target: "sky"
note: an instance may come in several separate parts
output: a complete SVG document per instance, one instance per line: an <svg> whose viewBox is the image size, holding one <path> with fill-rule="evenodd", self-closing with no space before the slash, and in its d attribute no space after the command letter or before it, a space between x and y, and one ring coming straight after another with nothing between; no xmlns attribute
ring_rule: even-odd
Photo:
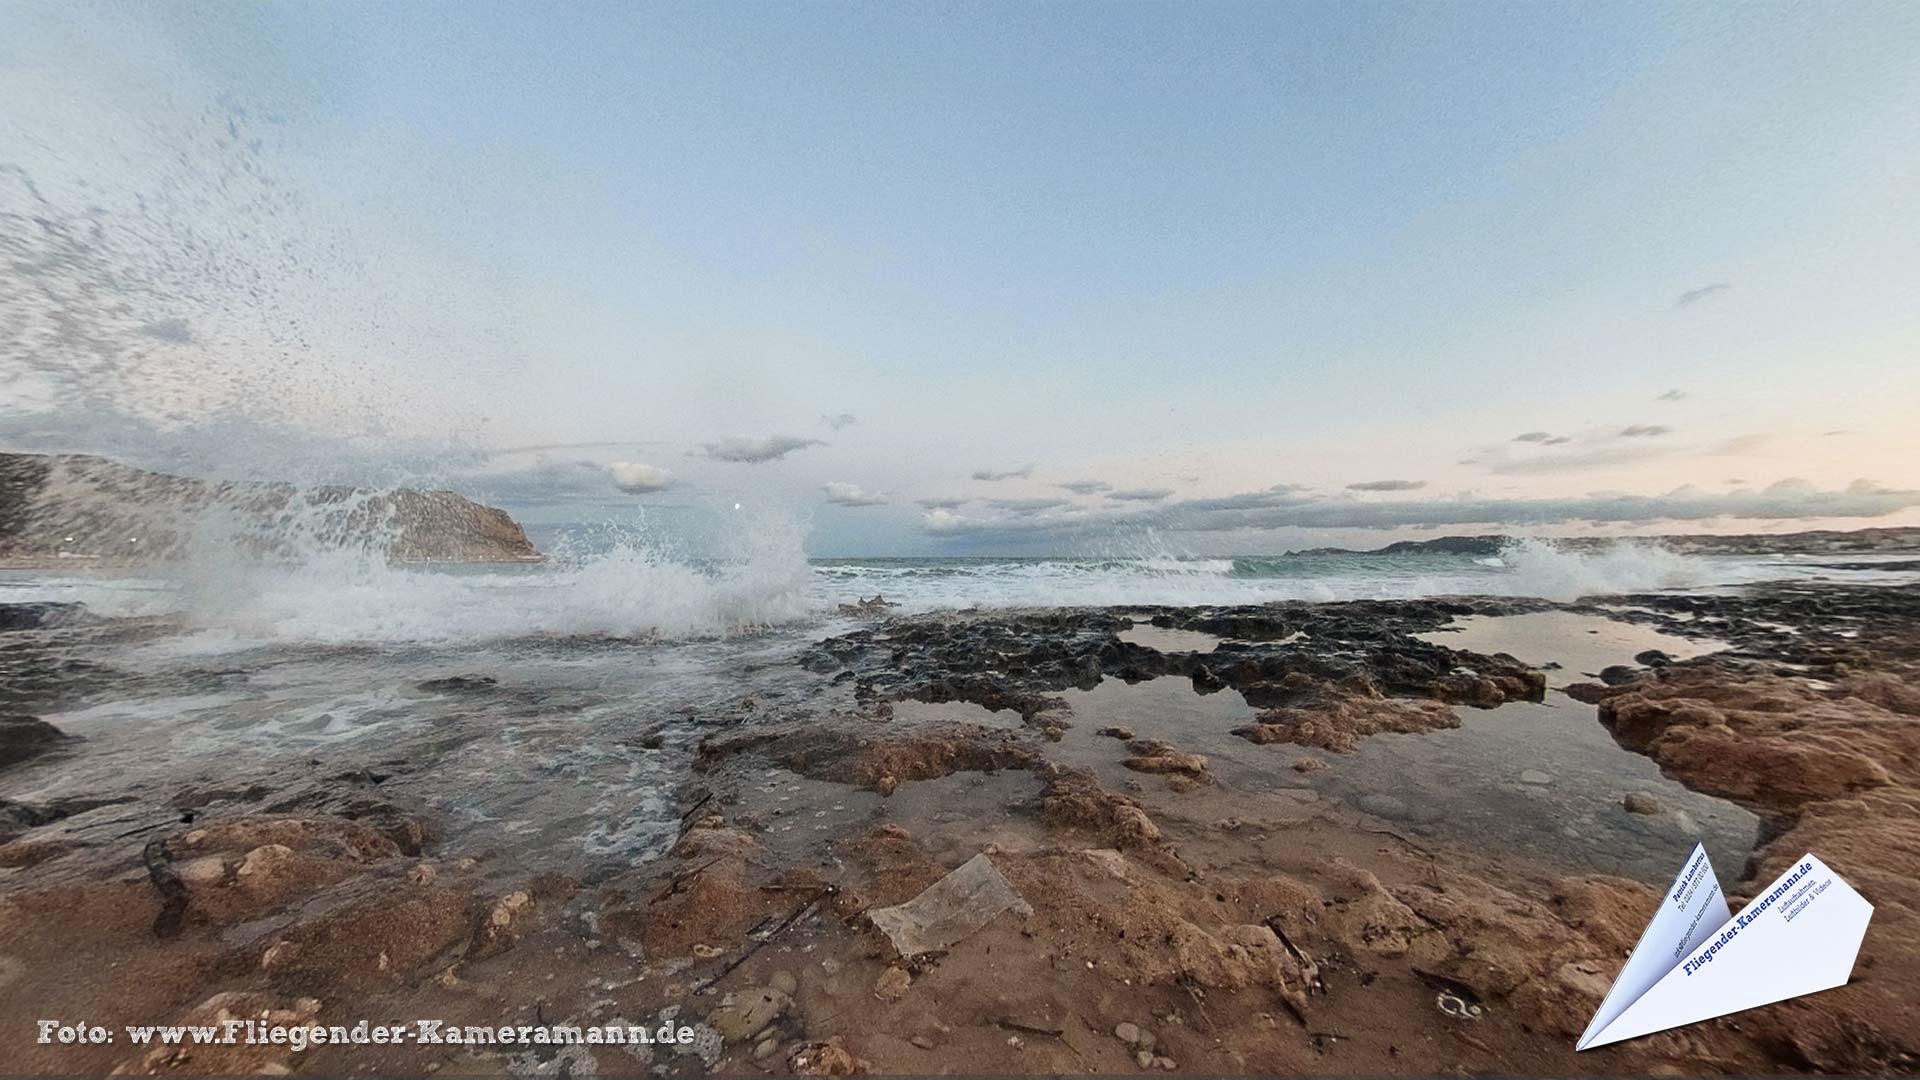
<svg viewBox="0 0 1920 1080"><path fill-rule="evenodd" d="M776 506L806 519L815 553L1067 552L1153 542L1192 553L1251 553L1496 529L1549 533L1741 532L1920 523L1920 7L1909 4L466 4L6 4L0 14L0 372L15 389L0 406L0 446L91 451L184 471L453 485L537 525L609 519L722 522L732 506Z"/></svg>

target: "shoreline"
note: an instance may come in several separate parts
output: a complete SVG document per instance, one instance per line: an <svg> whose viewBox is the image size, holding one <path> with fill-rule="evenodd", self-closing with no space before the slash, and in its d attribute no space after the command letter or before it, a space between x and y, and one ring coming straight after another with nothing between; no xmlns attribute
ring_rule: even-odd
<svg viewBox="0 0 1920 1080"><path fill-rule="evenodd" d="M1900 901L1920 866L1900 837L1920 808L1920 735L1920 587L1803 583L1708 594L1645 594L1562 603L1512 598L965 612L874 619L743 672L739 693L682 717L644 710L617 728L636 761L660 758L673 789L659 859L518 866L506 839L433 808L462 749L502 723L533 724L557 702L508 668L422 680L414 710L445 718L400 741L211 780L183 763L173 780L32 801L106 744L62 743L0 774L11 835L0 847L0 953L37 986L0 1024L27 1023L25 1012L137 1025L267 1013L331 1024L415 1014L471 1024L687 1022L700 1037L690 1048L497 1048L237 1046L137 1054L125 1047L24 1047L31 1071L251 1072L264 1068L552 1075L559 1062L607 1073L938 1071L1420 1072L1888 1071L1919 1061L1902 1005L1919 991L1920 923ZM1737 894L1811 847L1879 907L1853 986L1577 1055L1571 1046L1655 903L1654 870L1610 877L1538 847L1463 840L1414 769L1434 745L1549 737L1548 758L1573 764L1571 734L1597 734L1665 774L1657 819L1620 805L1595 826L1632 837L1677 827L1677 799L1725 800L1761 821L1749 856L1717 869ZM872 913L908 902L981 854L1032 914L998 911L932 952L900 956ZM147 620L102 620L8 633L9 709L43 712L75 690L61 665L110 662L109 644L168 632ZM1463 647L1501 619L1599 619L1553 649L1584 659L1572 667ZM97 670L80 674L94 697L128 700L245 684L249 674ZM1488 782L1460 803L1571 808L1578 793L1573 775ZM1688 658L1653 649L1599 665L1640 631L1725 646ZM1399 768L1399 790L1345 799L1370 768ZM1584 640L1617 625L1618 643Z"/></svg>

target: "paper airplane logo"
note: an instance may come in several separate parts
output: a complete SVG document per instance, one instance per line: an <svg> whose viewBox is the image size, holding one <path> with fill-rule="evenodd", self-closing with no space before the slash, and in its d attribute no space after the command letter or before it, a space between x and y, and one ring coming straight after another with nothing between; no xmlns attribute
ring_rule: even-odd
<svg viewBox="0 0 1920 1080"><path fill-rule="evenodd" d="M1846 984L1874 908L1811 853L1802 857L1737 914L1732 916L1703 846L1696 845L1575 1049L1583 1050Z"/></svg>

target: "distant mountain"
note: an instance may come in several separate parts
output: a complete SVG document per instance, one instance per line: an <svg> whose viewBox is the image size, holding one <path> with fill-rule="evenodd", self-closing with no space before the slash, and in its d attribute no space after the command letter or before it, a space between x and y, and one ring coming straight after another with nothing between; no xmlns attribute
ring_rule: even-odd
<svg viewBox="0 0 1920 1080"><path fill-rule="evenodd" d="M1685 554L1853 554L1920 552L1920 527L1879 527L1846 531L1830 530L1726 535L1684 534L1631 538L1633 542L1652 543ZM1445 536L1430 540L1396 542L1377 549L1362 550L1328 547L1291 552L1304 555L1397 555L1430 553L1478 556L1494 555L1520 538L1502 535ZM1600 551L1623 542L1623 538L1581 537L1577 538L1544 538L1546 543L1563 550Z"/></svg>
<svg viewBox="0 0 1920 1080"><path fill-rule="evenodd" d="M1364 555L1447 554L1478 556L1495 555L1515 538L1502 535L1484 535L1480 536L1449 536L1419 541L1400 541L1373 550L1357 550L1334 547L1315 548L1289 553L1305 555Z"/></svg>
<svg viewBox="0 0 1920 1080"><path fill-rule="evenodd" d="M196 536L263 556L290 555L301 550L364 546L400 561L496 562L537 560L541 557L518 523L504 511L473 502L453 492L400 489L382 491L335 486L301 487L286 483L206 481L155 473L89 455L0 454L0 557L35 559L71 557L151 560L181 557Z"/></svg>

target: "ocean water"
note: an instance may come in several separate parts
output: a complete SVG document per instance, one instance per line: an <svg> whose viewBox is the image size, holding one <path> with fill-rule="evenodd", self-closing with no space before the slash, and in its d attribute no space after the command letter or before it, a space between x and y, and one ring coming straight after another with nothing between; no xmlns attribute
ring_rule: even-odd
<svg viewBox="0 0 1920 1080"><path fill-rule="evenodd" d="M1830 568L1820 559L1783 556L1691 557L1648 545L1624 544L1602 552L1565 552L1540 542L1517 542L1497 556L1422 554L1383 556L1310 554L1201 558L1154 555L1131 557L945 557L808 559L793 531L777 528L743 536L728 550L694 556L632 536L568 535L551 545L548 562L532 565L415 566L390 564L362 549L313 551L299 561L264 563L219 552L156 572L16 571L0 575L0 600L78 600L103 615L168 615L187 623L194 647L214 651L260 644L445 644L539 638L683 639L725 637L780 628L827 628L839 623L838 605L881 595L902 613L942 610L1066 606L1215 605L1476 594L1573 599L1588 595L1656 590L1725 588L1773 579L1819 576L1854 579L1892 576Z"/></svg>
<svg viewBox="0 0 1920 1080"><path fill-rule="evenodd" d="M693 770L699 741L717 726L817 707L828 678L799 665L809 642L860 624L838 605L878 593L906 612L1078 605L1179 605L1479 594L1555 597L1663 589L1718 589L1776 578L1885 576L1789 557L1699 558L1636 545L1584 554L1523 542L1497 555L1304 556L807 559L792 529L743 531L732 548L695 557L630 535L562 540L542 565L392 566L361 545L275 562L242 559L219 547L162 571L10 571L0 575L0 601L78 600L103 615L164 617L134 633L58 646L87 665L32 711L84 741L81 751L10 772L8 797L34 800L128 791L149 793L302 784L320 761L331 775L362 768L393 773L382 792L431 813L449 853L493 853L503 868L551 867L589 880L658 856L677 834L676 792ZM1546 703L1464 711L1459 731L1373 738L1336 768L1307 778L1274 765L1295 756L1230 736L1254 711L1235 694L1199 695L1185 679L1132 687L1116 682L1076 700L1076 726L1063 754L1117 717L1213 756L1224 783L1209 799L1250 792L1376 816L1448 841L1510 850L1563 867L1658 878L1697 834L1734 866L1753 843L1752 815L1662 780L1653 764L1616 746L1583 707L1550 692ZM1691 644L1599 618L1569 629L1511 617L1458 632L1519 634L1501 646L1574 677L1652 646L1682 653ZM877 810L878 797L835 784L784 777L781 797L818 802L784 843L811 845ZM1615 812L1621 790L1651 791L1676 812L1649 823ZM431 679L485 674L499 689L476 694L435 689ZM955 779L1003 796L1032 778ZM951 783L904 798L935 802L955 797ZM1553 775L1548 789L1516 778L1530 771Z"/></svg>

